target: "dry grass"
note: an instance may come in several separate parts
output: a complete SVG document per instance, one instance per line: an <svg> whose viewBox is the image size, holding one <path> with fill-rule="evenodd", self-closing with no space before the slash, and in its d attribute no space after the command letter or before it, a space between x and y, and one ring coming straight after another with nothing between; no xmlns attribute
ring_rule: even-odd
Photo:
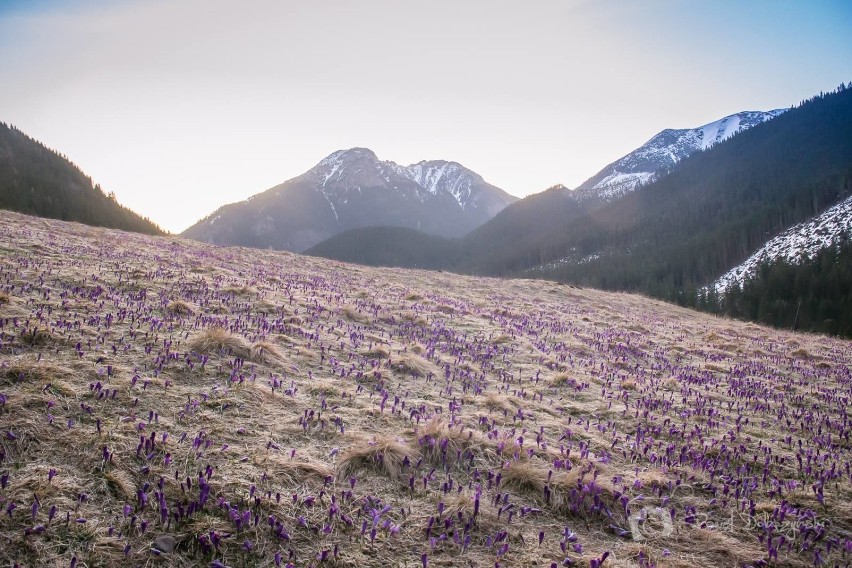
<svg viewBox="0 0 852 568"><path fill-rule="evenodd" d="M31 347L37 346L41 346L49 342L53 338L49 329L34 327L32 328L23 330L20 334L20 338L23 343Z"/></svg>
<svg viewBox="0 0 852 568"><path fill-rule="evenodd" d="M233 285L222 288L222 292L226 294L232 294L238 296L253 296L257 295L258 291L254 286L246 286Z"/></svg>
<svg viewBox="0 0 852 568"><path fill-rule="evenodd" d="M363 438L354 440L341 456L337 468L339 473L344 477L349 477L359 472L370 471L378 473L383 476L396 481L402 480L404 469L403 463L407 457L409 461L416 460L418 456L417 452L404 441L390 437L380 436L370 439Z"/></svg>
<svg viewBox="0 0 852 568"><path fill-rule="evenodd" d="M366 323L370 321L370 316L362 312L357 308L350 306L346 306L341 311L341 315L347 319L354 322L361 323Z"/></svg>
<svg viewBox="0 0 852 568"><path fill-rule="evenodd" d="M0 363L0 378L10 382L25 381L33 381L40 382L56 380L69 375L74 371L42 361L38 361L35 357L29 356L20 356Z"/></svg>
<svg viewBox="0 0 852 568"><path fill-rule="evenodd" d="M280 362L284 360L284 355L278 347L274 343L267 341L258 341L251 345L249 356L251 360L264 363L275 362Z"/></svg>
<svg viewBox="0 0 852 568"><path fill-rule="evenodd" d="M364 357L371 359L387 359L390 355L390 351L386 346L377 345L363 352Z"/></svg>
<svg viewBox="0 0 852 568"><path fill-rule="evenodd" d="M197 312L190 303L182 300L172 300L167 304L166 309L168 313L179 316L188 316L193 315Z"/></svg>
<svg viewBox="0 0 852 568"><path fill-rule="evenodd" d="M544 488L549 485L548 469L540 465L529 460L522 460L520 461L512 461L502 471L502 483L508 488L519 493L524 494L537 500L544 501Z"/></svg>
<svg viewBox="0 0 852 568"><path fill-rule="evenodd" d="M493 445L484 440L479 432L461 427L450 427L445 421L434 418L418 428L415 432L421 455L429 462L440 467L454 464L461 467L469 465L472 459L481 464L483 459L494 461L496 454Z"/></svg>
<svg viewBox="0 0 852 568"><path fill-rule="evenodd" d="M300 566L421 566L421 554L428 553L429 566L517 566L584 565L610 551L606 566L735 566L767 560L758 522L771 517L782 498L829 528L828 537L852 533L852 483L843 475L826 484L823 507L813 490L817 475L849 464L852 449L839 434L852 356L849 342L713 318L636 296L580 290L544 282L483 279L437 273L347 266L281 252L240 250L31 219L1 212L0 283L16 294L2 311L0 342L0 475L10 476L0 491L0 565L33 566L103 566L210 566L215 560L229 566L272 566L276 551ZM618 495L624 494L635 513L639 504L676 510L675 534L635 542L611 528L629 526ZM722 494L723 480L746 475L755 516ZM179 519L175 515L199 497L199 475L210 471L207 505ZM769 565L813 566L813 552L794 549ZM155 557L151 544L162 533L176 537L176 552ZM191 317L161 317L172 301L193 308ZM796 461L810 449L819 454L810 476ZM707 529L686 521L687 506L708 520ZM568 525L583 551L559 544ZM167 525L160 525L159 485L169 509ZM273 534L270 517L286 525L289 540ZM49 337L26 342L26 331L48 329ZM592 495L611 510L611 518L592 508ZM224 536L216 549L201 546L211 534ZM773 479L798 482L773 494ZM835 547L825 565L846 563ZM507 553L492 541L504 530ZM767 484L759 476L769 455ZM248 510L248 527L234 521Z"/></svg>
<svg viewBox="0 0 852 568"><path fill-rule="evenodd" d="M275 455L258 460L258 464L268 473L279 477L294 485L302 485L307 483L320 484L333 477L335 472L331 466L320 461L300 459L287 459L281 456Z"/></svg>
<svg viewBox="0 0 852 568"><path fill-rule="evenodd" d="M672 549L687 554L700 551L704 557L709 559L713 566L739 566L755 562L763 557L761 547L754 545L749 545L715 530L697 527L685 529L679 539L672 543ZM784 566L803 566L803 563L793 562L789 559L784 562Z"/></svg>
<svg viewBox="0 0 852 568"><path fill-rule="evenodd" d="M190 341L188 345L194 351L205 354L212 354L225 353L246 359L251 356L251 345L243 338L230 332L222 327L210 327L196 334Z"/></svg>
<svg viewBox="0 0 852 568"><path fill-rule="evenodd" d="M400 314L403 321L411 322L415 325L421 326L425 326L428 324L427 320L423 317L414 312L409 311L405 311Z"/></svg>
<svg viewBox="0 0 852 568"><path fill-rule="evenodd" d="M483 398L483 406L490 411L507 411L512 410L515 408L508 397L502 394L490 393Z"/></svg>
<svg viewBox="0 0 852 568"><path fill-rule="evenodd" d="M416 377L423 377L430 373L434 373L435 368L427 359L412 353L398 356L391 360L390 367L403 374L409 374Z"/></svg>
<svg viewBox="0 0 852 568"><path fill-rule="evenodd" d="M804 348L800 348L792 351L791 354L794 357L805 359L809 359L811 356L808 350Z"/></svg>

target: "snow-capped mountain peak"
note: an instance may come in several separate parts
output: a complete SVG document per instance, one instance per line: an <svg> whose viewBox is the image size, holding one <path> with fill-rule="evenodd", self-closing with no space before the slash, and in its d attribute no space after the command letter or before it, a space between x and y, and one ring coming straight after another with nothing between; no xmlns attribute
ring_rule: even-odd
<svg viewBox="0 0 852 568"><path fill-rule="evenodd" d="M320 179L320 188L325 194L325 188L331 183L349 178L352 174L366 171L372 173L381 170L380 163L375 154L369 149L356 147L351 149L341 150L334 152L322 160L307 173L317 175Z"/></svg>
<svg viewBox="0 0 852 568"><path fill-rule="evenodd" d="M355 147L348 149L342 149L334 152L319 162L318 166L338 165L349 162L350 163L361 159L378 160L375 154L372 150L365 148Z"/></svg>
<svg viewBox="0 0 852 568"><path fill-rule="evenodd" d="M578 199L601 198L607 200L615 199L653 181L672 166L694 152L706 150L716 144L729 138L737 133L776 117L784 112L784 108L768 111L745 111L730 115L701 126L689 129L667 129L660 132L634 151L609 165L576 189Z"/></svg>
<svg viewBox="0 0 852 568"><path fill-rule="evenodd" d="M694 129L700 141L700 149L705 150L714 145L729 138L739 132L776 117L784 112L784 109L777 109L766 112L756 111L745 111L728 116L700 127L698 129Z"/></svg>

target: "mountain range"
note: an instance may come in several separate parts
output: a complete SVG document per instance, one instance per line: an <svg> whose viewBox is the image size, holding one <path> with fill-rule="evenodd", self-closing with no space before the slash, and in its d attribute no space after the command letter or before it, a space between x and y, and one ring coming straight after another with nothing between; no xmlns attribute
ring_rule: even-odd
<svg viewBox="0 0 852 568"><path fill-rule="evenodd" d="M379 159L369 148L353 148L334 152L303 174L241 202L221 207L185 231L182 236L218 244L282 249L366 264L441 269L480 275L543 278L598 288L641 292L693 307L784 325L795 306L795 320L818 332L845 333L830 315L845 308L841 282L852 281L852 270L834 268L852 255L848 241L852 220L852 89L842 84L836 91L816 97L788 110L740 112L696 128L662 131L640 147L606 167L575 190L559 185L519 200L456 162L435 159L405 166ZM23 212L145 232L157 232L159 228L122 207L66 159L5 124L0 131L0 206ZM799 317L803 297L806 312ZM785 263L800 266L787 271Z"/></svg>
<svg viewBox="0 0 852 568"><path fill-rule="evenodd" d="M744 262L771 239L799 224L813 220L852 195L852 89L844 87L815 98L678 160L638 190L614 194L604 191L595 198L558 186L518 201L460 240L418 242L416 233L385 240L379 230L347 232L314 247L307 253L369 264L382 264L389 258L403 260L396 265L449 270L485 275L543 278L598 288L640 292L686 305L718 312L730 309L722 295L707 292L709 285ZM829 242L842 241L843 223L824 224L816 222L823 232L838 230L837 238L828 239L817 231L808 232L806 238ZM838 287L814 281L813 288L836 290L837 302L826 296L824 304L842 309L844 296ZM831 317L813 321L810 329L834 333L839 331ZM783 313L771 321L793 323L797 302L786 302ZM773 293L757 287L769 302ZM827 278L837 278L829 271L823 271ZM806 290L807 294L819 298L821 294Z"/></svg>
<svg viewBox="0 0 852 568"><path fill-rule="evenodd" d="M464 235L487 221L517 199L487 182L479 175L455 162L441 160L425 161L407 166L379 160L371 150L362 147L334 152L305 173L244 201L223 206L182 233L186 237L221 245L239 245L288 250L300 252L347 230L377 226L392 226L414 229L437 236L456 237Z"/></svg>

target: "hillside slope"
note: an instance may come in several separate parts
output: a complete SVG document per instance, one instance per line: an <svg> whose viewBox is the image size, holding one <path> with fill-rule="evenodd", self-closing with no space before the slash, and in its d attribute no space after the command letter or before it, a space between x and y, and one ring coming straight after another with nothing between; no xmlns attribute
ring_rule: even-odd
<svg viewBox="0 0 852 568"><path fill-rule="evenodd" d="M324 566L456 566L572 566L634 567L846 564L852 544L852 451L848 417L850 343L718 319L638 296L575 289L544 281L500 280L412 270L366 268L281 252L215 247L192 241L126 233L0 212L0 424L0 540L0 562L7 565Z"/></svg>
<svg viewBox="0 0 852 568"><path fill-rule="evenodd" d="M307 250L304 254L331 259L339 259L364 265L407 268L437 269L458 263L459 248L457 240L447 239L400 227L371 227L347 231L324 241Z"/></svg>
<svg viewBox="0 0 852 568"><path fill-rule="evenodd" d="M114 198L107 195L70 161L14 128L0 122L0 208L33 215L151 234L162 234L162 230L153 223L117 203Z"/></svg>

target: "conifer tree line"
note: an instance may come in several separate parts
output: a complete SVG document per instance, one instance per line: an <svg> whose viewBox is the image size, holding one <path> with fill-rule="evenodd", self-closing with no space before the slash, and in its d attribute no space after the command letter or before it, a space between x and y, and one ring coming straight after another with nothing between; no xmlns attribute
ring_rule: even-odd
<svg viewBox="0 0 852 568"><path fill-rule="evenodd" d="M0 208L7 209L27 214L106 227L151 234L162 234L162 230L149 220L142 217L117 202L113 193L106 193L77 167L64 156L52 150L10 125L0 122Z"/></svg>
<svg viewBox="0 0 852 568"><path fill-rule="evenodd" d="M719 294L710 289L700 290L694 298L694 307L707 311L784 328L852 337L852 235L846 234L837 244L820 250L813 256L797 262L790 262L783 258L763 262L753 274L741 285L733 284Z"/></svg>

